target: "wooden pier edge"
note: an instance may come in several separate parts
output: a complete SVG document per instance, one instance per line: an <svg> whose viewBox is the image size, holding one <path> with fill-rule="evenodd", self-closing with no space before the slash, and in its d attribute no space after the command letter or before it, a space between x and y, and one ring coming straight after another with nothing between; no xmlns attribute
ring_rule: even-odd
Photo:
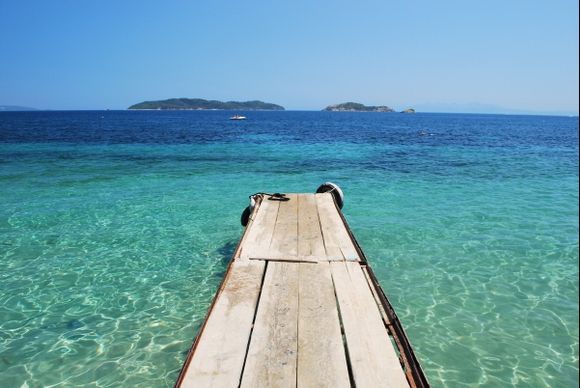
<svg viewBox="0 0 580 388"><path fill-rule="evenodd" d="M257 201L251 214L249 221L245 227L243 233L229 262L224 276L218 288L215 293L211 303L205 315L203 323L196 335L193 343L189 350L184 363L181 369L175 384L174 387L177 388L181 385L185 377L188 368L205 327L219 297L219 296L223 289L231 272L230 271L236 257L239 256L240 250L253 222L253 218L257 213L264 197L258 197Z"/></svg>
<svg viewBox="0 0 580 388"><path fill-rule="evenodd" d="M361 247L349 226L339 206L334 199L334 204L342 222L359 256L361 267L383 318L383 323L399 354L399 360L408 383L410 387L426 387L430 386L399 319L376 277ZM186 376L187 371L208 321L221 294L231 274L231 270L234 262L240 255L240 251L245 241L264 198L261 194L256 198L256 203L248 222L226 269L226 273L219 286L205 315L203 323L198 332L190 349L174 386L177 388L181 386ZM262 283L265 275L266 270L262 274Z"/></svg>
<svg viewBox="0 0 580 388"><path fill-rule="evenodd" d="M336 201L335 205L349 235L360 257L362 265L366 274L371 282L375 296L378 296L377 304L379 304L387 315L385 323L390 334L394 340L400 355L407 379L411 387L429 387L430 385L409 340L395 311L387 297L367 260L366 256L356 238Z"/></svg>

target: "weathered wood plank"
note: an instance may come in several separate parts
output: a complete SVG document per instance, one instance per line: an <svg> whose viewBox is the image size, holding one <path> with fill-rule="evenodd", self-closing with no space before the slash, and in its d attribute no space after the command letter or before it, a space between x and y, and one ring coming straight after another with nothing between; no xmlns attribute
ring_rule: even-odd
<svg viewBox="0 0 580 388"><path fill-rule="evenodd" d="M295 263L273 262L268 262L262 291L257 312L256 318L241 382L241 387L296 387L297 338L298 302L298 287L299 265Z"/></svg>
<svg viewBox="0 0 580 388"><path fill-rule="evenodd" d="M266 196L262 201L260 205L253 221L249 226L250 228L248 234L243 243L240 255L244 258L265 252L268 250L271 242L278 214L280 202L278 201L270 201Z"/></svg>
<svg viewBox="0 0 580 388"><path fill-rule="evenodd" d="M347 364L336 303L329 262L322 262L318 264L299 264L299 299L297 387L326 387L331 388L350 387Z"/></svg>
<svg viewBox="0 0 580 388"><path fill-rule="evenodd" d="M273 256L277 257L284 256L296 256L298 247L298 198L297 194L287 194L288 201L280 201L278 214L270 246L268 252L261 252L256 256L266 257Z"/></svg>
<svg viewBox="0 0 580 388"><path fill-rule="evenodd" d="M316 198L324 242L326 250L328 256L333 256L342 255L347 260L359 260L359 257L342 220L338 213L331 194L326 193L322 194L316 194Z"/></svg>
<svg viewBox="0 0 580 388"><path fill-rule="evenodd" d="M335 256L344 257L334 234L335 233L336 225L335 225L329 221L331 217L328 215L329 211L329 207L324 204L324 197L331 196L328 194L316 194L317 209L319 214L319 221L321 225L321 231L323 236L323 240L327 256Z"/></svg>
<svg viewBox="0 0 580 388"><path fill-rule="evenodd" d="M393 346L384 325L377 305L359 263L355 262L334 262L330 264L347 345L350 363L355 383L357 388L385 386L392 387L408 387L407 381Z"/></svg>
<svg viewBox="0 0 580 388"><path fill-rule="evenodd" d="M330 194L321 194L288 194L289 201L270 201L265 197L248 225L233 262L180 380L180 387L216 387L220 386L262 387L350 387L352 382L358 387L409 387L385 325L389 321L376 292L369 281L369 275L359 262L360 257Z"/></svg>
<svg viewBox="0 0 580 388"><path fill-rule="evenodd" d="M318 213L316 198L315 194L298 194L298 255L305 256L312 256L321 257L326 255Z"/></svg>
<svg viewBox="0 0 580 388"><path fill-rule="evenodd" d="M265 266L265 262L241 262L235 261L232 265L228 276L202 331L194 353L183 378L181 387L233 387L238 386L242 371L246 351L249 340Z"/></svg>

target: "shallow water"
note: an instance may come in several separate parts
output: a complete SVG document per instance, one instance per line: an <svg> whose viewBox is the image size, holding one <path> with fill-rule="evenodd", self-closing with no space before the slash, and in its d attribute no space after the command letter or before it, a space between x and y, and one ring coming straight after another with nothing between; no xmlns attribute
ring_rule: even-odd
<svg viewBox="0 0 580 388"><path fill-rule="evenodd" d="M338 183L346 193L345 215L396 309L433 386L487 385L576 386L578 382L578 118L486 115L396 114L307 112L246 112L247 122L229 122L230 112L100 112L34 112L0 113L0 378L3 386L172 386L242 231L238 220L250 194L260 191L312 192L325 179Z"/></svg>

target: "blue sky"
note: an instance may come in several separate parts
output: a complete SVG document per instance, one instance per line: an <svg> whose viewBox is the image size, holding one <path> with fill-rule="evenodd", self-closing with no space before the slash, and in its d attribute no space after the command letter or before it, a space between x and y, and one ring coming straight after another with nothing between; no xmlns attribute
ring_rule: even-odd
<svg viewBox="0 0 580 388"><path fill-rule="evenodd" d="M21 105L47 109L123 109L138 101L176 97L195 97L225 100L262 100L281 104L288 109L320 109L329 104L349 101L388 105L397 109L416 107L426 111L522 112L578 114L578 2L570 0L544 1L338 1L85 1L16 1L0 0L0 105Z"/></svg>

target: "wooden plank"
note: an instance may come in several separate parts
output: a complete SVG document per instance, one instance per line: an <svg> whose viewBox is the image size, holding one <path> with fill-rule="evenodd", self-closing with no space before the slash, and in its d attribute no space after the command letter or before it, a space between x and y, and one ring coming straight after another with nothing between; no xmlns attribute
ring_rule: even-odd
<svg viewBox="0 0 580 388"><path fill-rule="evenodd" d="M326 255L318 213L316 198L314 194L300 194L298 197L298 255L303 256L315 256L320 257Z"/></svg>
<svg viewBox="0 0 580 388"><path fill-rule="evenodd" d="M309 264L299 264L299 298L297 387L326 387L331 388L350 387L347 363L342 337L329 263L323 262L315 265Z"/></svg>
<svg viewBox="0 0 580 388"><path fill-rule="evenodd" d="M296 383L298 298L298 287L299 265L295 263L273 262L268 262L262 291L257 312L256 318L241 382L241 387L295 387Z"/></svg>
<svg viewBox="0 0 580 388"><path fill-rule="evenodd" d="M317 194L316 197L317 205L317 209L319 213L319 219L321 226L321 230L323 237L324 244L327 256L338 256L343 257L342 252L338 243L336 240L335 231L338 228L330 221L331 217L328 213L335 210L330 209L329 206L325 205L324 197L330 196L330 194Z"/></svg>
<svg viewBox="0 0 580 388"><path fill-rule="evenodd" d="M265 262L243 262L235 261L232 265L227 278L221 291L202 331L199 340L180 386L185 387L213 387L238 386L242 371L246 351L249 340L265 266Z"/></svg>
<svg viewBox="0 0 580 388"><path fill-rule="evenodd" d="M323 194L288 194L289 201L262 201L249 223L226 277L180 377L179 387L263 386L292 387L371 387L379 386L408 387L407 379L385 325L389 323L387 315L380 303L378 292L369 280L369 273L359 263L360 258L346 226L329 193Z"/></svg>
<svg viewBox="0 0 580 388"><path fill-rule="evenodd" d="M342 220L336 208L331 194L327 193L316 194L316 198L323 237L327 255L332 256L342 255L346 260L359 260L358 254Z"/></svg>
<svg viewBox="0 0 580 388"><path fill-rule="evenodd" d="M262 252L255 256L266 257L297 256L298 240L298 196L295 194L287 194L288 201L279 201L280 205L271 243L269 248L266 252Z"/></svg>
<svg viewBox="0 0 580 388"><path fill-rule="evenodd" d="M269 201L266 196L262 201L252 223L249 225L250 229L246 238L241 248L240 256L245 258L249 256L264 252L268 250L271 242L274 229L278 215L280 201Z"/></svg>
<svg viewBox="0 0 580 388"><path fill-rule="evenodd" d="M397 387L409 387L396 353L383 322L377 305L359 263L355 262L334 262L330 264L348 351L350 363L355 383L357 388L382 386Z"/></svg>

